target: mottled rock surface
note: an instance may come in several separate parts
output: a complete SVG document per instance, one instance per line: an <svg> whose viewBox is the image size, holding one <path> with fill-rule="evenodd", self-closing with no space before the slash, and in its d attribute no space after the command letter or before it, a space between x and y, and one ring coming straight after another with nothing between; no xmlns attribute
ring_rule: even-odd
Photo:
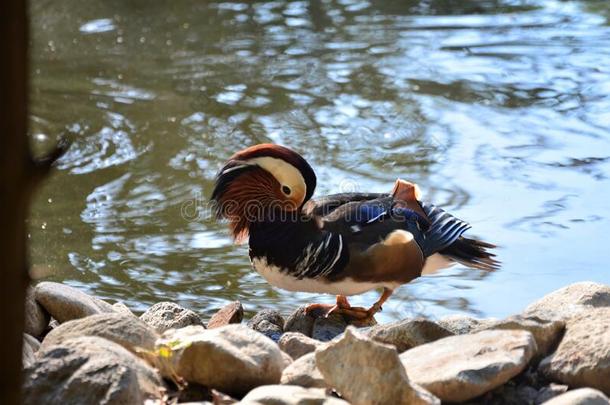
<svg viewBox="0 0 610 405"><path fill-rule="evenodd" d="M410 382L405 371L400 362L396 349L392 346L373 341L349 327L341 338L328 344L315 352L317 366L329 386L337 390L346 400L355 405L363 404L440 404L439 400L428 392Z"/></svg>
<svg viewBox="0 0 610 405"><path fill-rule="evenodd" d="M476 330L482 329L486 326L496 321L496 319L478 319L463 315L452 315L445 317L436 322L439 326L451 332L456 335L468 334Z"/></svg>
<svg viewBox="0 0 610 405"><path fill-rule="evenodd" d="M249 392L242 400L239 404L280 405L349 405L346 401L327 395L324 389L309 389L297 386L283 385L265 385L257 388Z"/></svg>
<svg viewBox="0 0 610 405"><path fill-rule="evenodd" d="M524 370L536 351L536 344L532 334L526 331L506 330L491 330L469 335L452 336L427 344L416 347L403 353L400 357L410 379L423 387L444 401L457 402L469 400L485 393L503 384Z"/></svg>
<svg viewBox="0 0 610 405"><path fill-rule="evenodd" d="M490 324L484 326L483 330L495 329L508 330L526 330L532 333L536 341L538 350L536 355L540 357L549 353L550 350L556 346L562 334L565 327L565 322L558 320L546 320L535 317L525 317L517 315L507 318L503 320L495 321Z"/></svg>
<svg viewBox="0 0 610 405"><path fill-rule="evenodd" d="M279 311L265 309L257 313L248 321L247 326L259 332L277 342L280 338L284 329L284 320Z"/></svg>
<svg viewBox="0 0 610 405"><path fill-rule="evenodd" d="M281 350L291 356L291 358L295 360L304 355L315 351L319 347L323 346L322 342L306 336L301 333L295 332L287 332L282 335L278 343Z"/></svg>
<svg viewBox="0 0 610 405"><path fill-rule="evenodd" d="M40 350L34 363L26 369L24 385L24 404L61 404L65 405L98 404L142 404L147 398L158 399L162 396L161 388L163 384L157 371L119 345L98 337L81 337L67 340L58 345L50 346Z"/></svg>
<svg viewBox="0 0 610 405"><path fill-rule="evenodd" d="M155 349L155 343L159 336L152 328L139 319L124 313L108 313L95 315L66 322L51 331L45 338L43 342L43 348L61 343L69 339L82 336L96 336L107 339L120 345L134 353L139 348L151 351Z"/></svg>
<svg viewBox="0 0 610 405"><path fill-rule="evenodd" d="M582 388L580 389L573 390L554 398L544 403L546 405L609 405L610 403L609 399L601 392L597 390L589 388Z"/></svg>
<svg viewBox="0 0 610 405"><path fill-rule="evenodd" d="M449 336L453 336L453 333L431 321L421 318L415 318L417 319L405 320L383 325L374 326L367 331L366 335L376 341L388 344L395 346L398 352L403 352L411 348Z"/></svg>
<svg viewBox="0 0 610 405"><path fill-rule="evenodd" d="M310 388L328 388L321 373L316 365L315 353L310 353L301 357L284 369L281 378L281 384L294 385Z"/></svg>
<svg viewBox="0 0 610 405"><path fill-rule="evenodd" d="M162 333L169 329L175 329L193 325L204 326L204 323L196 313L173 302L163 302L155 304L151 307L140 316L140 319L153 328L159 333Z"/></svg>
<svg viewBox="0 0 610 405"><path fill-rule="evenodd" d="M327 342L344 332L348 325L343 317L338 314L331 314L327 317L322 317L315 319L312 331L312 338L322 342Z"/></svg>
<svg viewBox="0 0 610 405"><path fill-rule="evenodd" d="M285 365L281 350L273 341L244 325L235 324L208 330L198 327L189 327L166 332L157 344L173 347L172 360L176 373L190 382L195 382L234 396L241 396L257 386L269 384L278 384Z"/></svg>
<svg viewBox="0 0 610 405"><path fill-rule="evenodd" d="M230 324L237 324L241 322L243 318L243 307L240 301L235 301L226 305L219 310L212 316L208 322L207 328L211 329L223 326Z"/></svg>
<svg viewBox="0 0 610 405"><path fill-rule="evenodd" d="M315 317L307 314L305 310L307 306L305 305L296 309L286 320L284 327L284 332L298 332L310 337L312 336Z"/></svg>
<svg viewBox="0 0 610 405"><path fill-rule="evenodd" d="M35 337L40 337L48 326L50 320L50 316L44 309L35 299L34 288L28 287L26 291L25 304L25 317L24 332Z"/></svg>
<svg viewBox="0 0 610 405"><path fill-rule="evenodd" d="M34 294L37 302L55 319L61 323L71 320L102 313L111 313L115 311L110 304L97 298L88 295L76 289L60 283L52 282L42 282L36 285Z"/></svg>
<svg viewBox="0 0 610 405"><path fill-rule="evenodd" d="M578 282L562 288L549 294L529 305L524 311L523 316L535 316L542 319L556 319L565 320L594 308L610 307L610 286L592 282Z"/></svg>
<svg viewBox="0 0 610 405"><path fill-rule="evenodd" d="M566 331L556 351L541 362L539 369L549 379L565 383L573 387L589 387L596 388L610 395L610 308L596 308L583 312L569 320L566 325Z"/></svg>

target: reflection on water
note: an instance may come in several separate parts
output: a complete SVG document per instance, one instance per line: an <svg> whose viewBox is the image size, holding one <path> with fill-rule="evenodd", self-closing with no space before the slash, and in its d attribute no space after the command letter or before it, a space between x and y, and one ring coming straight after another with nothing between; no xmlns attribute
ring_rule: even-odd
<svg viewBox="0 0 610 405"><path fill-rule="evenodd" d="M428 198L474 224L474 234L499 244L503 269L490 275L458 266L404 285L383 309L382 321L422 313L432 317L457 311L499 317L519 310L530 300L567 283L583 279L610 282L603 239L609 224L610 166L610 5L602 1L380 1L336 0L210 3L197 1L65 2L40 1L32 3L32 137L42 150L58 136L73 138L74 145L60 161L59 170L39 194L30 219L32 260L36 276L65 281L108 299L122 300L138 311L159 300L175 300L206 315L228 300L241 299L249 311L271 306L287 311L300 303L329 297L287 293L272 288L250 270L246 246L233 247L224 226L206 215L205 206L216 171L232 152L259 142L279 142L304 153L319 176L319 194L344 190L390 191L396 176L418 182ZM367 305L377 298L374 292L353 299L356 304Z"/></svg>

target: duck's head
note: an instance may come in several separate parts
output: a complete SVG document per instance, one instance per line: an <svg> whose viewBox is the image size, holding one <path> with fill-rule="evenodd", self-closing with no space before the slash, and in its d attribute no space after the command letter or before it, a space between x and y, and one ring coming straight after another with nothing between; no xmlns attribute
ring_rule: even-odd
<svg viewBox="0 0 610 405"><path fill-rule="evenodd" d="M232 233L236 241L243 241L248 235L250 225L256 222L263 221L273 214L294 214L300 211L304 203L310 199L314 192L316 184L316 177L312 168L302 156L288 148L273 144L259 144L235 153L218 173L211 199L215 204L217 216L229 220Z"/></svg>

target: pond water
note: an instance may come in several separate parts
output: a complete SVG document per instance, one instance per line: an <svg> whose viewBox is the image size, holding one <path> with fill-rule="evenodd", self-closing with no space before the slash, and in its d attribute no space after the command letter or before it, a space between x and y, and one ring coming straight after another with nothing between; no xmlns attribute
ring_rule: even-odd
<svg viewBox="0 0 610 405"><path fill-rule="evenodd" d="M137 312L160 300L177 301L207 317L222 304L239 298L250 313L265 307L287 312L303 302L332 302L334 297L285 292L271 287L250 268L246 246L233 246L224 224L215 223L205 208L217 169L234 151L259 142L278 142L300 151L316 170L320 182L316 195L340 191L390 191L397 176L420 184L426 198L473 224L470 234L498 244L502 268L492 274L457 266L421 278L399 289L378 317L381 322L421 314L432 318L454 313L500 317L514 313L545 293L575 281L588 280L610 283L607 240L610 220L610 1L394 1L332 0L212 3L203 1L62 1L38 0L31 3L32 34L31 137L40 152L64 136L74 143L36 197L29 220L32 273L36 279L59 280L110 300L121 300ZM351 299L356 305L370 305L379 293L371 292Z"/></svg>

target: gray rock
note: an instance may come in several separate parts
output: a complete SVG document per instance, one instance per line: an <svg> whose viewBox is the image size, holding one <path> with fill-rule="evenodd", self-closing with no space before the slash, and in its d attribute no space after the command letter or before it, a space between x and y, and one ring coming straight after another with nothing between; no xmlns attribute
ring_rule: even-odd
<svg viewBox="0 0 610 405"><path fill-rule="evenodd" d="M327 317L316 318L313 325L312 338L324 342L328 342L344 332L348 325L343 317L338 314L331 314Z"/></svg>
<svg viewBox="0 0 610 405"><path fill-rule="evenodd" d="M498 329L505 330L526 330L532 333L536 341L538 350L537 357L542 357L549 353L550 350L556 346L565 328L565 322L557 320L546 320L535 317L524 317L517 315L498 321L493 322L480 330Z"/></svg>
<svg viewBox="0 0 610 405"><path fill-rule="evenodd" d="M175 303L169 302L161 302L152 306L140 316L140 319L153 328L159 333L163 333L167 330L181 328L194 325L204 326L204 323L196 313Z"/></svg>
<svg viewBox="0 0 610 405"><path fill-rule="evenodd" d="M310 337L312 336L315 317L306 314L305 308L306 310L307 304L296 309L288 318L285 323L284 328L284 332L298 332Z"/></svg>
<svg viewBox="0 0 610 405"><path fill-rule="evenodd" d="M112 304L113 309L118 313L132 316L136 316L123 302L117 301L116 303Z"/></svg>
<svg viewBox="0 0 610 405"><path fill-rule="evenodd" d="M610 404L610 400L601 392L597 390L589 388L580 388L582 389L577 389L558 396L544 403L546 405L606 405Z"/></svg>
<svg viewBox="0 0 610 405"><path fill-rule="evenodd" d="M257 388L249 392L242 400L239 404L276 405L349 405L346 401L327 395L325 389L305 388L299 386L281 385L266 385Z"/></svg>
<svg viewBox="0 0 610 405"><path fill-rule="evenodd" d="M255 330L261 333L269 338L275 342L279 341L282 334L282 329L277 325L270 322L266 320L262 320L256 324Z"/></svg>
<svg viewBox="0 0 610 405"><path fill-rule="evenodd" d="M536 404L536 399L538 394L538 390L531 386L521 384L517 385L508 383L483 396L478 402L487 405L511 405Z"/></svg>
<svg viewBox="0 0 610 405"><path fill-rule="evenodd" d="M33 288L28 287L26 291L25 306L25 317L24 332L35 337L40 337L48 326L50 319L49 315L38 302L36 302Z"/></svg>
<svg viewBox="0 0 610 405"><path fill-rule="evenodd" d="M325 382L323 377L316 365L315 353L310 353L301 357L284 369L280 380L281 384L291 385L295 385L308 388L329 388Z"/></svg>
<svg viewBox="0 0 610 405"><path fill-rule="evenodd" d="M478 319L463 315L452 315L435 322L441 327L451 332L456 335L468 334L478 329L482 329L486 326L497 320L493 319Z"/></svg>
<svg viewBox="0 0 610 405"><path fill-rule="evenodd" d="M37 339L32 336L28 334L24 334L23 347L23 360L22 358L23 367L27 367L34 363L36 359L36 353L40 347L40 343Z"/></svg>
<svg viewBox="0 0 610 405"><path fill-rule="evenodd" d="M278 311L266 309L257 313L248 321L247 326L263 334L276 342L279 340L283 332L284 324L284 320L282 316Z"/></svg>
<svg viewBox="0 0 610 405"><path fill-rule="evenodd" d="M94 297L88 295L76 289L60 283L52 282L42 282L36 285L34 294L37 302L54 318L61 323L71 320L102 313L110 313L115 312L112 306L106 302Z"/></svg>
<svg viewBox="0 0 610 405"><path fill-rule="evenodd" d="M536 379L526 378L525 375L516 378L477 399L472 402L467 402L470 404L501 405L521 405L526 404L535 405L539 405L548 400L567 391L568 387L564 385L550 384L549 386L539 387L540 383ZM536 375L530 375L527 377L532 377Z"/></svg>
<svg viewBox="0 0 610 405"><path fill-rule="evenodd" d="M207 327L210 329L236 323L241 323L243 316L243 306L239 301L235 301L228 304L223 307L212 316L208 323Z"/></svg>
<svg viewBox="0 0 610 405"><path fill-rule="evenodd" d="M162 381L157 371L122 347L110 341L97 337L80 337L67 340L59 345L50 346L40 350L34 363L25 370L24 395L24 403L33 404L62 404L66 405L95 404L141 404L147 399L160 399L163 392Z"/></svg>
<svg viewBox="0 0 610 405"><path fill-rule="evenodd" d="M561 395L567 391L569 387L566 385L552 383L547 386L540 388L534 402L536 404L541 404L557 396Z"/></svg>
<svg viewBox="0 0 610 405"><path fill-rule="evenodd" d="M553 319L566 320L572 317L588 311L594 308L610 307L610 286L592 282L579 282L557 290L549 294L529 305L524 311L523 315L529 317L535 316L542 319Z"/></svg>
<svg viewBox="0 0 610 405"><path fill-rule="evenodd" d="M453 333L431 321L421 318L415 318L417 319L405 320L388 324L375 326L366 331L366 335L376 341L383 343L390 344L396 347L397 351L401 353L411 348L449 336L453 336Z"/></svg>
<svg viewBox="0 0 610 405"><path fill-rule="evenodd" d="M84 336L95 336L107 339L114 342L135 353L137 348L151 351L155 349L155 343L159 336L152 328L139 319L123 313L109 313L107 314L100 314L70 321L62 324L50 332L45 338L42 344L43 348L59 344L69 339Z"/></svg>
<svg viewBox="0 0 610 405"><path fill-rule="evenodd" d="M610 308L593 308L574 317L567 322L565 334L555 352L543 360L540 364L539 369L547 378L564 383L572 387L588 387L597 388L610 396Z"/></svg>
<svg viewBox="0 0 610 405"><path fill-rule="evenodd" d="M171 347L172 351L171 359L175 372L189 382L195 382L234 396L241 396L259 385L279 383L285 363L282 353L278 346L268 338L244 325L236 324L207 330L200 327L190 327L168 331L163 336L158 342L158 346Z"/></svg>
<svg viewBox="0 0 610 405"><path fill-rule="evenodd" d="M291 356L291 358L295 360L304 355L312 352L316 350L316 348L323 346L323 343L319 341L306 336L301 333L295 332L287 332L282 335L278 343L281 350Z"/></svg>
<svg viewBox="0 0 610 405"><path fill-rule="evenodd" d="M505 383L524 370L536 351L536 344L533 336L530 332L514 330L489 330L470 335L451 336L437 341L416 347L403 353L400 357L410 379L423 387L444 401L451 402L467 401L483 394Z"/></svg>
<svg viewBox="0 0 610 405"><path fill-rule="evenodd" d="M396 349L392 346L373 341L357 332L353 327L349 327L341 338L333 341L315 352L316 364L328 386L332 387L351 403L356 405L363 404L408 404L412 405L425 404L440 404L438 398L412 383L409 379L399 359Z"/></svg>

